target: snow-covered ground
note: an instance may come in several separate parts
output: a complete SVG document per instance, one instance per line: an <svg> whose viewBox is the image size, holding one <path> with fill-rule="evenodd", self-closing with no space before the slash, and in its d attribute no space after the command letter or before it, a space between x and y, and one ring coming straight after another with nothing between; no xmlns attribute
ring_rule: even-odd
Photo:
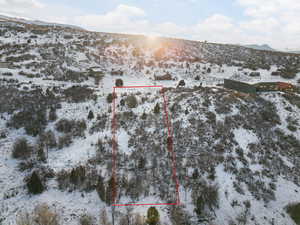
<svg viewBox="0 0 300 225"><path fill-rule="evenodd" d="M95 145L98 140L105 140L111 138L111 104L106 101L107 95L113 92L116 79L122 79L125 86L162 86L168 88L176 88L180 80L184 80L186 89L201 86L212 88L208 98L210 104L206 109L216 115L216 122L224 122L226 117L240 115L237 105L233 105L229 114L217 114L215 97L222 88L216 86L223 83L223 79L234 79L251 83L274 81L282 81L296 84L300 77L300 72L292 79L284 79L279 76L271 76L272 72L278 69L278 65L272 65L270 70L259 69L261 76L256 79L245 74L253 71L236 66L219 65L203 60L192 62L179 57L188 51L200 58L205 56L214 57L212 53L198 42L192 43L186 42L189 49L182 49L181 45L166 50L165 58L159 62L155 60L156 51L162 49L163 43L152 43L152 47L146 46L143 40L132 41L129 37L102 33L96 34L74 28L77 31L52 30L33 39L30 29L23 33L8 29L4 36L0 36L0 47L7 44L22 45L23 52L10 52L11 46L4 50L0 50L0 62L5 62L8 56L21 56L25 53L35 56L36 60L26 60L15 63L19 68L0 68L0 79L18 79L20 89L27 87L31 90L36 89L31 85L39 85L45 93L47 88L58 87L63 90L76 85L89 87L96 92L97 99L79 103L61 102L61 109L57 109L57 118L64 119L86 120L90 110L94 112L95 118L87 121L87 127L84 137L76 138L70 146L59 149L50 149L47 162L43 164L57 173L64 170L68 171L80 165L85 165L97 155ZM86 192L75 191L71 192L59 190L56 179L47 180L47 190L38 195L29 195L23 179L31 172L19 170L19 161L11 158L11 152L14 141L20 137L24 137L33 145L37 142L37 137L28 136L23 128L19 129L7 128L6 124L12 116L4 112L0 118L0 131L5 130L8 136L0 141L0 222L2 217L5 225L13 225L17 214L23 211L30 211L39 203L47 203L60 213L65 224L78 225L78 217L85 212L98 218L102 208L106 208L109 216L112 208L99 199L96 191ZM219 208L215 209L214 224L228 224L242 214L245 209L243 201L251 201L251 206L246 216L254 216L254 219L248 218L249 224L283 224L290 225L294 224L283 208L288 204L300 201L300 187L283 176L276 176L275 200L268 203L255 199L244 183L240 183L245 193L241 194L236 191L233 182L237 181L237 176L225 171L223 163L215 166L216 176L214 182L219 188ZM193 110L191 102L200 106L205 100L204 95L195 92L182 98L181 107L188 110L174 118L174 113L170 109L179 102L174 102L175 93L171 92L166 94L170 104L168 111L173 123L181 123L181 129L193 129L193 118L209 124L207 115ZM143 113L151 114L157 102L163 110L163 100L158 88L138 88L134 89L115 89L118 95L117 104L119 104L123 94L135 94L140 104L134 109L118 106L116 110L120 112L131 111L140 118ZM280 118L281 124L275 126L287 135L292 135L300 141L300 128L293 132L287 128L289 117L299 121L300 109L286 102L280 94L267 93L259 95L264 99L273 103ZM242 150L247 162L251 161L248 156L250 144L259 144L259 138L254 131L240 127L233 130L233 138ZM84 75L93 67L97 67L104 73L97 86L92 75L81 81L59 81L54 78L60 69L64 69L61 76L68 70L80 72ZM191 189L183 186L186 181L180 180L179 194L182 205L192 218L193 224L198 224ZM129 157L135 149L129 147L129 141L136 127L131 127L127 130L123 128L117 129L117 138L120 152ZM104 131L89 133L90 128L97 122L97 115L108 115ZM162 224L171 225L167 206L157 206ZM44 45L60 44L65 47L63 56L57 56ZM277 153L287 168L292 169L299 158L295 158L294 162L288 157ZM161 203L161 199L155 195L139 199L139 203ZM261 173L265 168L260 164L251 164L247 167L254 173ZM133 212L146 216L148 207L135 205ZM57 70L49 77L42 71L52 63ZM55 122L49 122L45 130L53 130L56 137L62 136L55 128ZM173 79L161 81L155 80L155 76L162 76L170 73ZM141 127L150 136L157 132L156 127ZM236 169L241 169L243 165L237 158L237 153L231 153L235 157ZM40 74L41 77L29 78L19 73L22 71L29 74ZM107 179L112 173L105 166L101 168ZM43 58L44 50L49 50L52 61ZM128 203L133 200L124 196L120 199L120 203ZM191 142L198 142L199 136L185 137ZM194 169L190 167L186 169L188 176L192 176ZM25 64L46 63L39 68ZM112 75L112 71L122 71L124 75ZM32 39L30 49L24 50L28 43L28 39ZM29 23L38 26L52 26L51 24ZM140 48L140 56L134 56L133 52ZM20 21L8 23L12 27L17 26ZM238 201L241 205L231 206L234 200ZM270 178L262 177L263 181L270 182ZM126 209L120 206L119 211L125 213ZM141 105L142 98L147 96L147 100ZM158 118L163 124L163 113ZM240 104L247 104L245 100L240 99ZM1 81L0 85L8 85L8 83ZM190 158L181 159L186 163ZM291 107L292 111L286 109L287 105ZM173 52L180 51L179 56ZM70 34L72 38L64 38ZM5 75L8 71L12 76ZM209 67L212 72L206 72ZM198 151L196 157L202 153ZM215 49L221 47L216 45Z"/></svg>

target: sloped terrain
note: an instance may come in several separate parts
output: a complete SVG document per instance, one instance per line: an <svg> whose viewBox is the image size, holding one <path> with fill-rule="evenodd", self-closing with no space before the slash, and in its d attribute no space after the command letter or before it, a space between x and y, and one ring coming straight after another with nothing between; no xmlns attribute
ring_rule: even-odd
<svg viewBox="0 0 300 225"><path fill-rule="evenodd" d="M108 224L111 220L112 206L112 139L111 130L112 108L112 90L116 79L122 79L124 85L163 85L168 102L168 111L171 119L181 206L157 206L162 224L295 224L288 212L287 205L300 202L300 98L298 93L273 92L250 96L228 90L220 86L224 78L246 80L250 83L260 81L287 81L296 85L300 77L299 71L300 55L255 50L237 46L159 38L155 40L142 36L136 36L89 32L78 28L7 21L2 21L0 34L0 151L0 224L16 224L16 219L26 212L32 212L37 205L45 203L59 215L59 224L79 224L82 215L90 215L97 223ZM167 143L161 92L146 90L122 91L116 98L118 126L117 200L124 203L175 202L175 185L172 179L170 154L166 149ZM116 207L114 212L116 224L144 224L148 206ZM253 71L261 72L259 78L248 76ZM278 77L270 74L279 69L281 73Z"/></svg>

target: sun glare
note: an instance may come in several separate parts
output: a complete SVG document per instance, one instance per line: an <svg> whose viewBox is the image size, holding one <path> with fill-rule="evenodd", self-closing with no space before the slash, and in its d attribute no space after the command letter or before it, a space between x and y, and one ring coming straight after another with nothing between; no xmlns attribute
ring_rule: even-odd
<svg viewBox="0 0 300 225"><path fill-rule="evenodd" d="M153 42L157 40L157 36L153 35L147 35L147 37L148 41Z"/></svg>

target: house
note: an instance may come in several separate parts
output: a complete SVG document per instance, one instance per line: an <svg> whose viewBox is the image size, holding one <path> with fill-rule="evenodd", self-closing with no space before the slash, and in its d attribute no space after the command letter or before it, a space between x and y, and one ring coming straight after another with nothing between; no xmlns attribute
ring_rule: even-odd
<svg viewBox="0 0 300 225"><path fill-rule="evenodd" d="M249 94L256 94L256 87L250 84L238 81L228 79L224 79L224 87L230 89Z"/></svg>
<svg viewBox="0 0 300 225"><path fill-rule="evenodd" d="M256 90L260 92L277 91L295 91L295 87L292 84L284 82L263 82L255 84Z"/></svg>
<svg viewBox="0 0 300 225"><path fill-rule="evenodd" d="M91 72L102 72L103 69L100 67L94 66L96 67L90 67L88 70Z"/></svg>
<svg viewBox="0 0 300 225"><path fill-rule="evenodd" d="M293 90L294 88L294 86L292 84L283 82L277 82L278 91L279 90Z"/></svg>
<svg viewBox="0 0 300 225"><path fill-rule="evenodd" d="M122 76L124 75L124 72L121 70L115 70L117 71L113 70L111 71L111 75Z"/></svg>
<svg viewBox="0 0 300 225"><path fill-rule="evenodd" d="M166 73L165 75L159 76L154 76L155 80L172 80L172 77L170 73Z"/></svg>
<svg viewBox="0 0 300 225"><path fill-rule="evenodd" d="M237 81L228 79L224 79L224 87L230 89L249 94L255 94L261 92L281 91L288 92L297 92L297 87L289 83L283 82L263 82L257 83L252 85L247 83Z"/></svg>

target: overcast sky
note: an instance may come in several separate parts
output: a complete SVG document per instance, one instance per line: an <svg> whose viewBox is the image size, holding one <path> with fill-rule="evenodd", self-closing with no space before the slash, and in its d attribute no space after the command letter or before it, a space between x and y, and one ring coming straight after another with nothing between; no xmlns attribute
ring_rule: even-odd
<svg viewBox="0 0 300 225"><path fill-rule="evenodd" d="M153 35L182 38L196 40L205 40L213 42L240 44L268 44L277 49L300 49L300 0L105 0L0 0L0 14L41 20L49 22L54 22L77 25L90 30L97 31Z"/></svg>

